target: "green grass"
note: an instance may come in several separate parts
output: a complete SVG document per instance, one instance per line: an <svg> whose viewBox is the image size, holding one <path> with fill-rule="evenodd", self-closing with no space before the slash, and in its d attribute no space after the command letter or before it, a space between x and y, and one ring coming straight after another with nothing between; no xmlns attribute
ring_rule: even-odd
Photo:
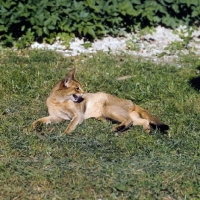
<svg viewBox="0 0 200 200"><path fill-rule="evenodd" d="M77 57L65 58L58 54L48 51L2 51L0 63L1 74L0 83L0 159L0 199L95 199L141 199L200 199L200 193L200 107L200 94L197 87L193 88L190 83L192 79L198 77L197 71L200 64L199 58L193 55L181 57L179 62L174 64L159 64L122 54L117 56L100 53L92 56L86 55ZM45 105L45 101L53 85L67 74L73 67L77 67L77 78L83 85L86 92L104 91L131 100L155 114L171 127L167 136L155 130L151 135L143 133L142 127L133 127L117 136L110 131L114 125L109 121L104 123L91 119L87 120L72 133L65 136L60 136L67 126L68 122L44 126L41 132L30 131L30 125L34 120L47 115L47 109ZM116 79L127 75L129 77L121 81Z"/></svg>

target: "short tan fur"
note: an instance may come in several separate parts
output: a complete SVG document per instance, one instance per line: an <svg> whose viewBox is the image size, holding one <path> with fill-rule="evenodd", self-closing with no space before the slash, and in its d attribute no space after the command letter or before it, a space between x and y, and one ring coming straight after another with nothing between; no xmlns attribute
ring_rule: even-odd
<svg viewBox="0 0 200 200"><path fill-rule="evenodd" d="M86 119L91 118L95 118L101 120L110 119L120 123L111 130L116 131L123 131L132 125L139 125L143 126L143 130L148 133L151 131L151 127L158 127L161 131L165 131L169 129L168 125L167 125L162 122L155 116L150 113L146 110L135 104L132 101L123 99L103 92L91 93L84 93L81 85L75 78L75 68L65 78L60 81L55 85L46 101L48 109L49 116L41 118L32 123L32 127L35 129L39 123L49 124L53 122L59 123L64 120L71 120L63 134L66 134L71 132L75 129L77 125L82 123Z"/></svg>

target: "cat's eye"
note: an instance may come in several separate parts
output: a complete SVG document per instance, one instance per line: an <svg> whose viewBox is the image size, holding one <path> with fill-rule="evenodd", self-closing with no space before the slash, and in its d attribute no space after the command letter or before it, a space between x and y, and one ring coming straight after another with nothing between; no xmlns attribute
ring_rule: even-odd
<svg viewBox="0 0 200 200"><path fill-rule="evenodd" d="M80 90L79 87L76 87L76 90L79 91Z"/></svg>

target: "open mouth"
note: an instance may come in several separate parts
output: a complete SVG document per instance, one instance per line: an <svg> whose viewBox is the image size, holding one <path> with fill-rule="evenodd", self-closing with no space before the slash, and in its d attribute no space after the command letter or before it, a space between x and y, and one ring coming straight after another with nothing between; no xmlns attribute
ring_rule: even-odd
<svg viewBox="0 0 200 200"><path fill-rule="evenodd" d="M73 93L73 98L75 102L78 100L78 96L74 94Z"/></svg>
<svg viewBox="0 0 200 200"><path fill-rule="evenodd" d="M72 95L73 97L73 101L75 102L79 102L83 101L83 98L80 96L74 94Z"/></svg>

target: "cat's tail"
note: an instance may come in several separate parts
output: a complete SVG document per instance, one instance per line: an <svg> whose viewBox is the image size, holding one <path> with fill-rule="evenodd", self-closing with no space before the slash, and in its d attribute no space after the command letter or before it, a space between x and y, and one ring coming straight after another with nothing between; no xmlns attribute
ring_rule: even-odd
<svg viewBox="0 0 200 200"><path fill-rule="evenodd" d="M169 126L164 123L159 119L155 116L151 114L151 113L137 105L134 106L134 111L135 111L144 119L148 120L149 122L149 123L153 129L159 128L158 129L162 132L164 132L168 130L169 128Z"/></svg>

